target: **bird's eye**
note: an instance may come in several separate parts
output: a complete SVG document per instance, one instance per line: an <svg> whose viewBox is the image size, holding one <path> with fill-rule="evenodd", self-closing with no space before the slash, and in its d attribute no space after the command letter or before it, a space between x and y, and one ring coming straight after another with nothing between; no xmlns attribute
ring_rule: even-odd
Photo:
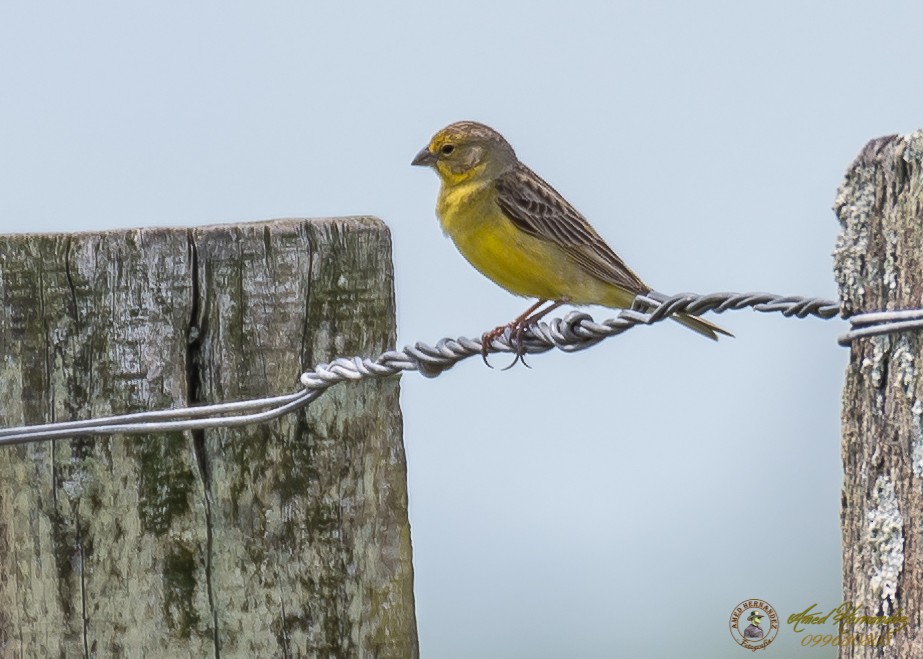
<svg viewBox="0 0 923 659"><path fill-rule="evenodd" d="M442 155L450 155L454 150L455 149L454 145L450 144L446 144L441 147L440 151Z"/></svg>

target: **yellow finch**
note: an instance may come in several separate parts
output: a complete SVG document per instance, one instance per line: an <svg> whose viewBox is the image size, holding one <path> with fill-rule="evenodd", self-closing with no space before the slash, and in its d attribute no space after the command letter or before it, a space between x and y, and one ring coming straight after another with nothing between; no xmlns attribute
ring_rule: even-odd
<svg viewBox="0 0 923 659"><path fill-rule="evenodd" d="M528 326L561 304L585 305L594 304L617 308L630 308L636 295L652 291L603 240L583 216L568 203L564 197L519 160L510 144L496 131L483 124L465 121L452 124L438 132L413 160L412 165L433 167L441 180L436 209L442 228L465 258L484 275L515 295L539 299L537 303L510 323L484 335L482 343L485 356L490 342L510 328L515 343ZM715 341L719 334L731 335L712 323L692 315L678 314L673 319ZM543 311L538 308L549 302L553 303Z"/></svg>

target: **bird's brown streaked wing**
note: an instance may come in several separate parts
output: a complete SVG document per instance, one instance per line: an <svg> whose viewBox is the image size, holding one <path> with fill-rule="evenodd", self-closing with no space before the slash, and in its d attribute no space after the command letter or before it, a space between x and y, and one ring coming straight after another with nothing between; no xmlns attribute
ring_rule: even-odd
<svg viewBox="0 0 923 659"><path fill-rule="evenodd" d="M556 244L571 258L588 272L601 280L621 287L635 293L647 293L650 289L601 238L583 216L577 211L553 188L527 167L520 164L515 168L500 176L496 181L498 195L497 202L503 212L518 228L530 235Z"/></svg>

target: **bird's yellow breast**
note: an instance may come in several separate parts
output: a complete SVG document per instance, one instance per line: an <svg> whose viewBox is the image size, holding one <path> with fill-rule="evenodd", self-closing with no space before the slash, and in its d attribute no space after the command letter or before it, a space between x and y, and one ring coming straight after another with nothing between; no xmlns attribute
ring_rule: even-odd
<svg viewBox="0 0 923 659"><path fill-rule="evenodd" d="M598 302L606 286L577 266L559 246L523 232L508 219L496 202L496 193L491 183L466 183L450 186L443 185L437 203L437 213L443 230L453 241L460 252L476 269L499 285L516 295L552 300L567 299L577 304Z"/></svg>

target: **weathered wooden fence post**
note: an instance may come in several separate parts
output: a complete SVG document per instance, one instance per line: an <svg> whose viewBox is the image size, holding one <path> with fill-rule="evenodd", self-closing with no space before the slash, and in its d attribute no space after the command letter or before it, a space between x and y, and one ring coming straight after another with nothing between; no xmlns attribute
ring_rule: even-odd
<svg viewBox="0 0 923 659"><path fill-rule="evenodd" d="M0 656L47 657L106 656L147 657L417 657L405 471L397 378L336 386L306 409L267 424L236 429L56 441L0 448ZM144 229L78 234L0 236L0 427L258 397L294 391L301 371L337 356L373 355L394 346L395 330L389 230L373 217L323 220L292 220L195 228Z"/></svg>
<svg viewBox="0 0 923 659"><path fill-rule="evenodd" d="M897 630L890 647L850 646L840 649L840 658L894 657L904 659L923 659L923 376L923 332L907 332L857 340L852 344L843 397L843 438L844 482L842 502L844 601L857 605L864 615L890 616L899 612L907 618L907 628ZM835 254L837 279L844 308L850 313L923 307L923 130L909 136L892 136L869 142L848 172L835 205L843 228ZM859 625L844 628L844 633L879 634L895 630L895 626Z"/></svg>

